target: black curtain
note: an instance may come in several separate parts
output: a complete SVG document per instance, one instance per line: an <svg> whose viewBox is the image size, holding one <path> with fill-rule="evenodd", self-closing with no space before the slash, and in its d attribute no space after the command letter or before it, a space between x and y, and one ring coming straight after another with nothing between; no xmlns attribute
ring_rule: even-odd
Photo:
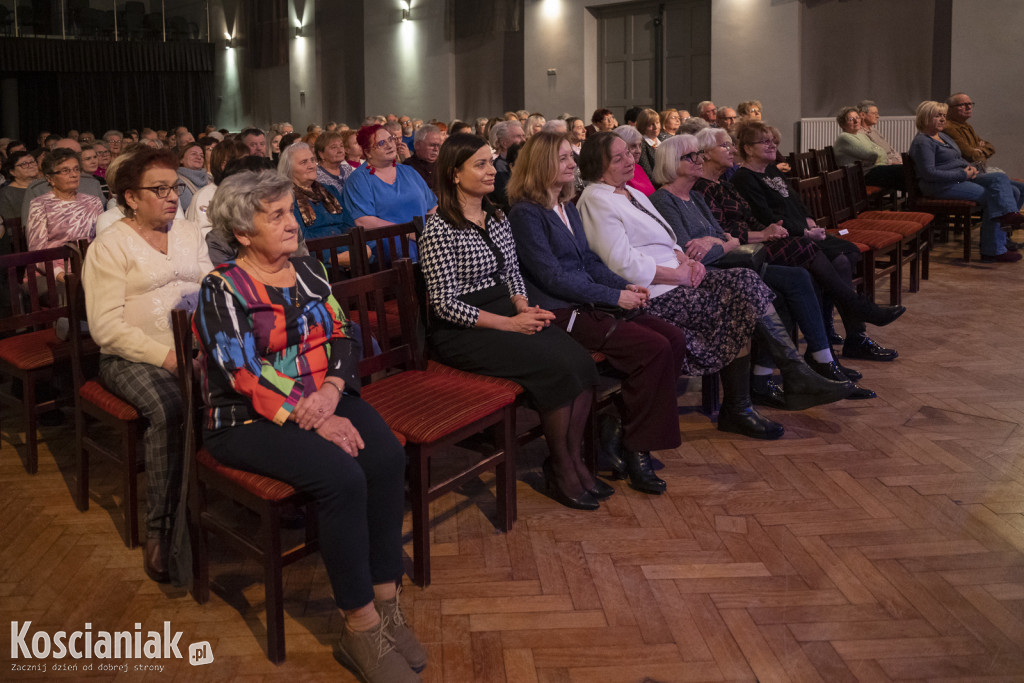
<svg viewBox="0 0 1024 683"><path fill-rule="evenodd" d="M41 130L63 133L70 129L91 130L98 136L108 129L170 128L181 124L198 131L211 120L214 104L213 84L214 46L209 43L171 43L38 40L40 39L0 39L0 78L14 76L18 82L20 136L33 141Z"/></svg>
<svg viewBox="0 0 1024 683"><path fill-rule="evenodd" d="M125 73L45 73L19 74L19 124L23 139L33 140L43 129L62 134L70 129L91 130L99 137L108 129L124 130L135 128L169 129L183 124L195 132L211 122L214 102L212 72L129 72Z"/></svg>

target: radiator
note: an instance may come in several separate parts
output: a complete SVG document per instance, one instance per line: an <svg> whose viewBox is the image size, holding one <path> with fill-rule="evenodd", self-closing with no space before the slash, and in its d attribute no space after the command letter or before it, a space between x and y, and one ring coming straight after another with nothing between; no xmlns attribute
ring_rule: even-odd
<svg viewBox="0 0 1024 683"><path fill-rule="evenodd" d="M800 151L805 152L811 149L820 149L833 143L841 131L835 119L836 118L806 118L800 120ZM898 152L906 152L909 148L911 142L916 133L915 116L894 116L892 117L881 117L875 128Z"/></svg>

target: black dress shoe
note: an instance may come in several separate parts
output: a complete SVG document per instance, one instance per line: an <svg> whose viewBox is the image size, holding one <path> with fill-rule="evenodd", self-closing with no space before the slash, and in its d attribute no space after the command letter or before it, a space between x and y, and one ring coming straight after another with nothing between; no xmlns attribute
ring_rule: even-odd
<svg viewBox="0 0 1024 683"><path fill-rule="evenodd" d="M842 344L845 342L845 338L841 335L839 335L834 329L827 334L829 343L833 346Z"/></svg>
<svg viewBox="0 0 1024 683"><path fill-rule="evenodd" d="M861 379L863 375L858 371L854 369L846 367L840 364L838 360L834 360L836 364L845 377L849 380L855 382Z"/></svg>
<svg viewBox="0 0 1024 683"><path fill-rule="evenodd" d="M842 356L846 358L858 359L876 361L893 361L899 356L896 350L882 347L865 335L860 335L859 338L852 338L847 341L843 348Z"/></svg>
<svg viewBox="0 0 1024 683"><path fill-rule="evenodd" d="M608 498L615 493L615 489L605 482L595 477L594 480L594 486L586 490L595 498L601 500Z"/></svg>
<svg viewBox="0 0 1024 683"><path fill-rule="evenodd" d="M743 435L748 437L769 440L779 439L784 433L784 427L778 423L763 417L749 404L741 409L733 409L723 404L718 417L718 430Z"/></svg>
<svg viewBox="0 0 1024 683"><path fill-rule="evenodd" d="M666 482L658 477L653 470L650 453L645 451L623 451L623 455L626 465L630 487L640 492L657 495L664 493L667 487Z"/></svg>
<svg viewBox="0 0 1024 683"><path fill-rule="evenodd" d="M152 580L158 583L170 583L170 578L166 563L169 556L169 541L157 538L147 538L143 549L144 563L144 571Z"/></svg>
<svg viewBox="0 0 1024 683"><path fill-rule="evenodd" d="M895 306L875 306L871 315L865 318L865 322L880 327L885 326L893 322L906 312L906 307L901 305Z"/></svg>
<svg viewBox="0 0 1024 683"><path fill-rule="evenodd" d="M833 361L844 377L836 377L833 379L847 380L854 382L862 378L862 374L858 371L854 369L845 367L839 363L839 361L834 358ZM804 357L806 362L813 368L816 362L809 348ZM832 375L822 375L832 379Z"/></svg>
<svg viewBox="0 0 1024 683"><path fill-rule="evenodd" d="M599 502L589 491L584 490L575 497L570 497L560 489L556 481L550 459L546 459L543 465L547 491L550 497L561 504L572 509L591 511L599 509Z"/></svg>
<svg viewBox="0 0 1024 683"><path fill-rule="evenodd" d="M773 376L764 375L760 376L754 375L751 380L750 393L752 404L781 409L787 409L783 388L776 382ZM762 381L760 377L767 378Z"/></svg>
<svg viewBox="0 0 1024 683"><path fill-rule="evenodd" d="M837 362L833 360L827 363L818 362L811 357L807 357L806 359L809 366L816 372L826 378L841 381L848 380L847 376ZM855 400L862 399L870 399L878 397L874 391L854 385L854 389L846 398Z"/></svg>

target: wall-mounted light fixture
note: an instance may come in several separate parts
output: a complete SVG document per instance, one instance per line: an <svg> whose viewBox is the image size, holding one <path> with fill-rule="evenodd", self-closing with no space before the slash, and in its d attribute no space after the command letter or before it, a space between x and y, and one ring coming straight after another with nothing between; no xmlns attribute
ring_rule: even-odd
<svg viewBox="0 0 1024 683"><path fill-rule="evenodd" d="M296 21L296 25L294 29L294 38L298 38L302 37L302 25Z"/></svg>
<svg viewBox="0 0 1024 683"><path fill-rule="evenodd" d="M225 32L224 36L226 41L225 45L225 49L231 49L237 47L237 41L229 33Z"/></svg>
<svg viewBox="0 0 1024 683"><path fill-rule="evenodd" d="M402 4L404 5L402 12L402 21L404 22L410 20L411 8L411 0L403 0Z"/></svg>

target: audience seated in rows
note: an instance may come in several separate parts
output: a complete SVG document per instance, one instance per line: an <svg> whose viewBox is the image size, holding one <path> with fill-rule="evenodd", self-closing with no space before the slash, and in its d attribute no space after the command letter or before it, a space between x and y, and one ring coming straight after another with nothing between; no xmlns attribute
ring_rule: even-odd
<svg viewBox="0 0 1024 683"><path fill-rule="evenodd" d="M904 184L902 164L890 164L886 150L874 143L868 136L861 124L861 115L855 106L842 107L836 119L842 131L833 144L836 161L839 166L853 165L857 161L862 162L866 184L891 189L902 189Z"/></svg>

